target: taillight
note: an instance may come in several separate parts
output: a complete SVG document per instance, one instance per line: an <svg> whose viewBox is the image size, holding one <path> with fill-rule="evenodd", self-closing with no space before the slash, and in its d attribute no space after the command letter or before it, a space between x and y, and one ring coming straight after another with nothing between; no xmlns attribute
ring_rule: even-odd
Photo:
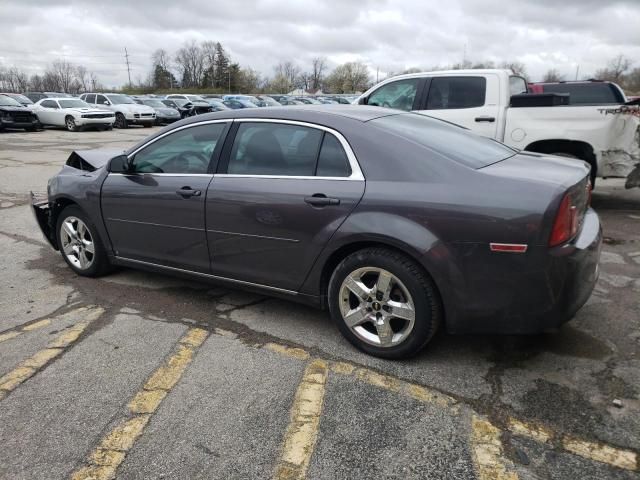
<svg viewBox="0 0 640 480"><path fill-rule="evenodd" d="M578 225L578 211L576 206L572 204L571 198L570 194L566 194L562 200L557 213L549 241L549 246L553 247L564 243L573 237L577 233Z"/></svg>

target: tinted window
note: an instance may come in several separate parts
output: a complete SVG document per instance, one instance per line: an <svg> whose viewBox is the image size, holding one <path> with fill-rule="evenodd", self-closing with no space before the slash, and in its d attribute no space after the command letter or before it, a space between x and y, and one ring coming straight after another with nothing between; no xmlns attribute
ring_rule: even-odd
<svg viewBox="0 0 640 480"><path fill-rule="evenodd" d="M351 175L351 169L345 152L337 138L333 134L326 133L319 154L317 171L316 175L323 177L347 177Z"/></svg>
<svg viewBox="0 0 640 480"><path fill-rule="evenodd" d="M177 131L149 145L135 155L133 162L133 168L135 172L144 173L180 173L203 174L208 173L208 166L216 145L225 128L225 123L196 126Z"/></svg>
<svg viewBox="0 0 640 480"><path fill-rule="evenodd" d="M58 106L55 101L51 100L44 100L46 101L42 101L41 105L46 108L52 108L57 109L58 107Z"/></svg>
<svg viewBox="0 0 640 480"><path fill-rule="evenodd" d="M228 169L228 174L265 175L292 176L314 176L317 155L322 135L320 130L296 125L261 123L241 123L235 138L230 157Z"/></svg>
<svg viewBox="0 0 640 480"><path fill-rule="evenodd" d="M472 168L480 168L512 156L516 153L513 149L486 137L476 135L461 127L423 115L413 113L387 116L375 119L369 122L397 135L420 144L453 160Z"/></svg>
<svg viewBox="0 0 640 480"><path fill-rule="evenodd" d="M88 94L84 99L85 102L93 104L96 100L96 95L94 94Z"/></svg>
<svg viewBox="0 0 640 480"><path fill-rule="evenodd" d="M368 97L367 104L370 105L392 108L409 111L412 109L418 86L420 79L411 79L401 80L384 85L375 91Z"/></svg>
<svg viewBox="0 0 640 480"><path fill-rule="evenodd" d="M101 105L105 103L106 102L108 102L107 98L103 95L97 95L96 102L97 104L101 104Z"/></svg>
<svg viewBox="0 0 640 480"><path fill-rule="evenodd" d="M484 77L434 77L431 82L427 103L427 109L457 109L479 107L484 105L485 101L486 85L486 81Z"/></svg>
<svg viewBox="0 0 640 480"><path fill-rule="evenodd" d="M569 103L572 105L591 105L608 104L625 103L621 95L611 84L603 83L588 83L584 84L555 84L543 85L543 91L546 93L570 93Z"/></svg>

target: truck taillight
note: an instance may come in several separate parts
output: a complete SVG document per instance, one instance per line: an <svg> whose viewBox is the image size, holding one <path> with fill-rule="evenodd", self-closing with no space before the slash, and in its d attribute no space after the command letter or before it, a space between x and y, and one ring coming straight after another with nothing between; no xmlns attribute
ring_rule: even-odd
<svg viewBox="0 0 640 480"><path fill-rule="evenodd" d="M571 195L567 193L562 200L558 210L556 216L549 241L549 246L553 247L564 243L573 237L577 233L578 225L578 211L576 206L572 204Z"/></svg>

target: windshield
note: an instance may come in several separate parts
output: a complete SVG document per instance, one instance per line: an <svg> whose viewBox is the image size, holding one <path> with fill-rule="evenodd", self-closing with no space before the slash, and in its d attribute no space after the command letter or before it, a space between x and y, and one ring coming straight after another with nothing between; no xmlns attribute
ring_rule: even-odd
<svg viewBox="0 0 640 480"><path fill-rule="evenodd" d="M92 106L88 104L81 100L70 100L62 99L58 101L58 102L61 108L92 108Z"/></svg>
<svg viewBox="0 0 640 480"><path fill-rule="evenodd" d="M22 95L18 94L14 94L10 97L16 100L20 103L25 104L32 104L33 102L28 98Z"/></svg>
<svg viewBox="0 0 640 480"><path fill-rule="evenodd" d="M0 105L5 106L16 106L21 107L22 105L17 101L12 98L5 95L0 95Z"/></svg>
<svg viewBox="0 0 640 480"><path fill-rule="evenodd" d="M111 103L116 105L121 104L135 104L135 102L129 97L125 95L106 95L107 97L111 102Z"/></svg>
<svg viewBox="0 0 640 480"><path fill-rule="evenodd" d="M156 108L163 108L167 106L160 101L158 100L142 100L142 103L145 105Z"/></svg>
<svg viewBox="0 0 640 480"><path fill-rule="evenodd" d="M424 115L415 113L409 113L380 117L369 122L399 136L417 143L441 154L459 163L475 169L481 168L515 155L516 151L494 140L474 134L470 131L459 126Z"/></svg>
<svg viewBox="0 0 640 480"><path fill-rule="evenodd" d="M187 98L192 101L205 101L205 99L198 95L186 95Z"/></svg>

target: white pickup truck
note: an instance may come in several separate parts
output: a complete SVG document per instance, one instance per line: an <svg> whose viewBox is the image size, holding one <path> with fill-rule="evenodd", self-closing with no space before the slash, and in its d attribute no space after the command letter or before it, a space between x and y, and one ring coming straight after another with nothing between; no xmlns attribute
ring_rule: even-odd
<svg viewBox="0 0 640 480"><path fill-rule="evenodd" d="M466 127L476 133L496 139L514 148L586 160L591 165L593 181L596 177L627 177L626 188L640 187L640 107L621 104L601 105L567 105L535 106L543 102L566 101L561 96L527 95L527 81L508 70L490 69L486 70L459 70L430 72L402 75L385 80L361 95L355 103L381 106L422 113Z"/></svg>

